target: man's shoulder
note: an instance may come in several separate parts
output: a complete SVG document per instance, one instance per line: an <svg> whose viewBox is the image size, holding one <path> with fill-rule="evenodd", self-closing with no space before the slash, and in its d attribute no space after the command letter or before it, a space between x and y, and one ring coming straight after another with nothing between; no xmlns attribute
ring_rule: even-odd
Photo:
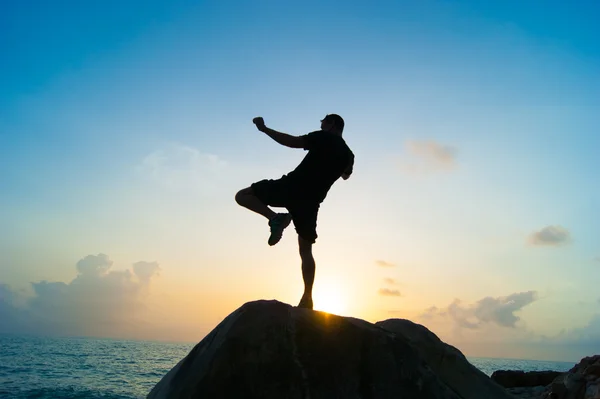
<svg viewBox="0 0 600 399"><path fill-rule="evenodd" d="M338 144L339 146L344 148L347 152L353 155L353 153L349 145L344 138L345 137L340 136L336 136L338 139Z"/></svg>
<svg viewBox="0 0 600 399"><path fill-rule="evenodd" d="M340 135L321 130L316 130L318 131L313 131L300 136L304 141L304 148L308 149L320 147L335 148L338 150L343 149L347 151L353 155L352 151L344 138Z"/></svg>
<svg viewBox="0 0 600 399"><path fill-rule="evenodd" d="M312 138L318 136L321 131L317 130L318 131L313 131L301 134L297 137L304 138L302 139L309 137L307 138Z"/></svg>
<svg viewBox="0 0 600 399"><path fill-rule="evenodd" d="M300 137L303 141L303 148L306 150L310 150L315 148L321 144L323 136L321 130L316 130L318 131L313 131L300 136Z"/></svg>

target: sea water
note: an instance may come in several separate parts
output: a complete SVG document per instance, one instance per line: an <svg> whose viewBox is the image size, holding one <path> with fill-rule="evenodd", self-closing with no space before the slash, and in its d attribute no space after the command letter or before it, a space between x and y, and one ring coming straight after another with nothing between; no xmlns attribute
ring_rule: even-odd
<svg viewBox="0 0 600 399"><path fill-rule="evenodd" d="M27 398L50 399L74 398L89 399L120 399L145 398L154 385L193 348L194 344L82 338L52 338L0 335L0 399L20 399ZM499 369L568 371L575 363L506 359L478 358L467 358L471 363L488 375Z"/></svg>

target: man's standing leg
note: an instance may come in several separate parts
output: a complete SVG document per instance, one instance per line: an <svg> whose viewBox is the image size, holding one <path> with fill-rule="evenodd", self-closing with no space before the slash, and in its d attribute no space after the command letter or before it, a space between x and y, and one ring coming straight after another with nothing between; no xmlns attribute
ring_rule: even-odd
<svg viewBox="0 0 600 399"><path fill-rule="evenodd" d="M313 309L312 289L315 277L315 272L316 266L312 251L312 247L317 238L316 226L317 224L317 217L320 204L312 202L304 202L292 208L291 212L298 236L299 251L301 259L301 266L304 285L304 293L298 307L304 308Z"/></svg>
<svg viewBox="0 0 600 399"><path fill-rule="evenodd" d="M304 293L298 307L303 308L313 309L312 289L314 282L316 266L312 251L312 243L299 236L298 235L299 245L299 251L301 259L301 265L304 284Z"/></svg>

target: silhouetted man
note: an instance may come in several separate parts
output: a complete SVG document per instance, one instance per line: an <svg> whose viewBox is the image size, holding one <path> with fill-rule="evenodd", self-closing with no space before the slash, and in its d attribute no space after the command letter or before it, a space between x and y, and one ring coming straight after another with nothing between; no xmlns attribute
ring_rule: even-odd
<svg viewBox="0 0 600 399"><path fill-rule="evenodd" d="M315 273L315 263L312 253L312 246L317 238L316 227L318 210L334 182L341 177L345 180L353 173L354 155L342 137L345 121L337 114L328 114L321 122L321 130L300 136L295 136L273 130L265 126L263 117L253 118L256 127L280 144L292 148L301 148L309 151L296 169L276 180L269 179L261 180L238 192L235 197L237 203L267 218L270 229L269 245L275 245L281 239L284 229L293 221L298 236L299 250L302 262L302 272L305 288L304 293L298 307L313 309L312 290ZM275 213L269 206L286 208L289 213Z"/></svg>

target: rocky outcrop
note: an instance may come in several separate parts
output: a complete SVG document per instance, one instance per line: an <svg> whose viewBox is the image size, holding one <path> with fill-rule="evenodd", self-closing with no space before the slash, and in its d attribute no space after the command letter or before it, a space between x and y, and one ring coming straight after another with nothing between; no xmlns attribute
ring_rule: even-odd
<svg viewBox="0 0 600 399"><path fill-rule="evenodd" d="M563 374L563 373L555 371L531 371L527 372L518 370L497 370L491 375L491 379L500 385L506 388L524 387L548 386L554 379Z"/></svg>
<svg viewBox="0 0 600 399"><path fill-rule="evenodd" d="M425 327L408 320L398 319L389 319L375 324L393 332L404 341L408 342L417 349L420 355L432 369L436 375L463 398L473 399L502 397L509 398L504 389L492 381L484 373L468 362L465 356L456 348L443 342L432 332Z"/></svg>
<svg viewBox="0 0 600 399"><path fill-rule="evenodd" d="M597 355L589 357L585 357L577 364L572 369L556 378L547 389L543 397L547 399L600 399L600 355Z"/></svg>
<svg viewBox="0 0 600 399"><path fill-rule="evenodd" d="M422 342L409 333L386 330L385 325L391 326L391 320L375 325L359 319L331 315L293 307L276 301L258 301L245 304L227 317L183 359L161 379L148 395L148 399L213 398L317 399L344 398L381 399L385 398L446 399L474 398L497 399L509 399L509 395L484 374L470 367L458 349L454 352L423 327L422 333L430 337ZM466 388L467 381L482 390L479 394ZM454 358L447 354L437 356L435 348L454 353ZM447 369L455 367L461 370L458 375Z"/></svg>
<svg viewBox="0 0 600 399"><path fill-rule="evenodd" d="M514 387L507 388L507 391L516 398L525 399L600 399L600 355L597 355L584 358L568 372L563 373L557 372L537 372L544 377L534 377L529 380L527 378L515 377L526 373L515 371L508 371L496 372L492 375L492 379L496 373L496 380L501 384L510 385ZM553 373L557 375L552 381L548 382L548 377ZM532 383L541 384L535 387L520 384L534 384Z"/></svg>

